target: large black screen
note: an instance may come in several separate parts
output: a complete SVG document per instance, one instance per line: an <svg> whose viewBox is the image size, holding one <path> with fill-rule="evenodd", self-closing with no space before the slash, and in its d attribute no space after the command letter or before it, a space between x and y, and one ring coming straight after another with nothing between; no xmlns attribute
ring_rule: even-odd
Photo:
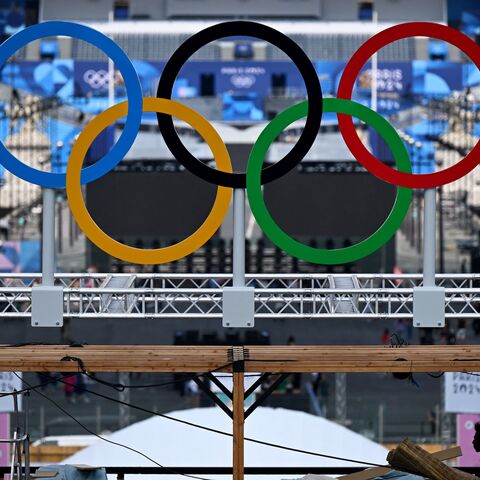
<svg viewBox="0 0 480 480"><path fill-rule="evenodd" d="M396 193L395 187L382 181L367 173L304 173L293 171L282 178L265 186L264 195L269 210L273 217L286 232L298 238L302 237L343 238L348 237L352 239L365 238L375 231L385 220L393 205Z"/></svg>
<svg viewBox="0 0 480 480"><path fill-rule="evenodd" d="M135 239L148 237L166 241L176 238L180 240L192 233L202 224L210 211L215 198L216 187L205 182L186 172L113 172L87 185L87 203L91 216L104 231L114 237L130 242Z"/></svg>

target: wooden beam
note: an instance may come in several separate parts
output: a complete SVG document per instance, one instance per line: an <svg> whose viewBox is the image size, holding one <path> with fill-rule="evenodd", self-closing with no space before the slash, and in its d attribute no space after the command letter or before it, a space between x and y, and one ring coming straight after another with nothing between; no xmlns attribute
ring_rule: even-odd
<svg viewBox="0 0 480 480"><path fill-rule="evenodd" d="M293 372L411 372L471 372L480 370L480 345L445 346L441 345L423 346L411 346L399 348L391 348L380 346L300 346L276 346L266 347L254 346L246 348L249 360L246 364L246 371L253 372L260 372L267 371L288 373Z"/></svg>
<svg viewBox="0 0 480 480"><path fill-rule="evenodd" d="M244 372L234 372L233 375L233 480L244 480Z"/></svg>
<svg viewBox="0 0 480 480"><path fill-rule="evenodd" d="M480 345L435 346L413 346L398 348L389 348L381 346L297 346L245 346L245 371L258 373L271 372L279 373L302 372L465 372L480 372ZM214 370L232 371L231 359L228 354L232 347L225 346L173 346L129 345L113 346L89 345L81 347L74 347L55 345L28 345L24 346L0 346L0 371L42 371L61 372L78 371L78 361L61 361L66 357L79 357L89 372L171 372L202 373Z"/></svg>

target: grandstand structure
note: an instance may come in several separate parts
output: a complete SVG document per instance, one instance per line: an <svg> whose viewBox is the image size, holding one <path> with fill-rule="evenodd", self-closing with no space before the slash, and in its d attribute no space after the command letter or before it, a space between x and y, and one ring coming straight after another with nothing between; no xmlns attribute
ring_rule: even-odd
<svg viewBox="0 0 480 480"><path fill-rule="evenodd" d="M192 34L212 24L212 22L186 22L183 29L175 24L174 33L168 33L171 25L160 22L148 23L135 22L129 25L94 23L89 25L107 34L120 45L130 58L137 58L147 60L167 60L175 50L182 43ZM286 33L293 40L298 43L311 59L338 61L350 58L360 45L377 32L393 24L382 23L366 29L362 32L354 33L336 24L329 25L305 22L288 25L277 22L266 22L266 24ZM427 58L426 40L407 39L387 46L379 52L379 61L410 61L416 59ZM203 48L193 56L191 60L234 60L234 40L226 39ZM73 39L64 46L66 58L80 60L104 60L103 54L94 47L81 41ZM257 40L254 44L254 59L267 61L272 60L287 60L287 56L276 48ZM184 29L185 33L178 32Z"/></svg>
<svg viewBox="0 0 480 480"><path fill-rule="evenodd" d="M213 24L214 20L206 21L154 21L90 22L85 23L109 36L133 59L152 60L159 61L168 59L178 46L194 33ZM301 46L312 60L322 60L337 61L349 59L358 47L374 34L395 24L393 22L365 23L356 23L352 33L352 22L337 22L323 23L308 21L293 22L268 20L263 22L284 33ZM421 38L411 38L392 43L381 49L378 55L379 61L410 61L416 59L428 59L428 40ZM62 38L59 44L58 58L96 61L105 59L105 55L95 47L77 39ZM235 60L234 45L242 40L226 38L204 47L192 57L192 60L213 60L220 61ZM260 40L253 40L253 59L262 61L287 59L284 53ZM39 58L39 42L33 42L21 51L25 59L34 60ZM461 54L454 48L450 48L449 55L452 60L460 60Z"/></svg>

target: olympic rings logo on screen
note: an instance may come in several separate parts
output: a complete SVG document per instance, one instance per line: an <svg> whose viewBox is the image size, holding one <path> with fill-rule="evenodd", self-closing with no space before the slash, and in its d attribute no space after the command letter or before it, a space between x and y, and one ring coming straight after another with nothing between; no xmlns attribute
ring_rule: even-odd
<svg viewBox="0 0 480 480"><path fill-rule="evenodd" d="M83 79L91 88L96 89L104 88L109 82L109 75L107 71L103 69L97 70L90 69L85 71L83 75Z"/></svg>
<svg viewBox="0 0 480 480"><path fill-rule="evenodd" d="M251 210L260 228L273 243L291 255L309 262L332 265L356 261L378 250L394 235L408 212L414 188L433 188L453 182L471 172L480 162L479 143L458 163L444 170L428 174L412 174L409 155L404 144L391 124L376 112L351 100L356 80L362 68L371 56L384 46L404 38L424 36L446 41L457 47L480 69L480 46L458 31L443 25L426 22L403 23L386 29L367 40L349 60L340 79L337 98L324 98L317 73L311 61L298 45L282 33L265 25L248 21L232 21L211 26L189 37L173 54L166 64L159 81L156 98L143 98L140 83L134 67L122 49L108 37L89 27L69 22L54 21L35 25L18 32L0 45L0 65L4 64L16 51L32 41L51 36L70 36L90 43L104 52L115 64L125 83L128 99L105 110L88 123L73 145L65 174L40 171L21 162L0 141L0 163L12 173L28 182L47 188L66 188L68 201L74 218L87 237L103 251L124 261L142 264L159 264L177 260L192 253L206 243L220 227L228 210L234 188L246 188ZM184 63L201 47L211 42L227 36L248 36L267 41L283 51L297 67L305 83L307 100L288 108L275 117L264 129L255 143L249 157L246 173L234 173L227 148L212 125L196 111L171 99L175 80ZM215 201L209 214L202 224L192 235L173 245L156 249L138 249L118 242L105 233L92 219L83 200L81 185L94 181L112 170L124 157L132 145L139 130L143 112L156 112L160 131L171 153L186 169L204 180L218 186ZM263 198L262 185L276 180L292 170L305 156L318 136L323 111L337 113L340 131L347 146L354 156L371 174L397 187L397 195L391 211L381 227L366 239L354 245L338 249L320 249L305 245L284 232L270 214ZM174 128L173 117L183 120L199 133L211 149L217 168L212 168L195 158L182 143ZM126 117L124 129L112 149L92 166L81 168L88 148L103 129L122 117ZM388 166L373 156L358 137L352 117L356 117L376 130L392 151L397 169ZM285 128L301 118L306 118L304 127L296 144L279 162L267 167L263 165L269 146ZM91 81L101 82L100 78L91 75Z"/></svg>

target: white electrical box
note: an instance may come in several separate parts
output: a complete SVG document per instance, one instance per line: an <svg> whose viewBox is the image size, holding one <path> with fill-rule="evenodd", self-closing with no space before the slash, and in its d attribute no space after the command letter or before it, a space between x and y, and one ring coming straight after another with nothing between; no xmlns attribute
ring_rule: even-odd
<svg viewBox="0 0 480 480"><path fill-rule="evenodd" d="M223 327L245 328L254 327L254 322L255 305L254 291L254 287L223 287Z"/></svg>
<svg viewBox="0 0 480 480"><path fill-rule="evenodd" d="M41 285L32 287L32 308L31 325L34 327L59 327L63 326L63 309L64 305L63 294L63 288L59 286L45 286Z"/></svg>
<svg viewBox="0 0 480 480"><path fill-rule="evenodd" d="M415 327L426 328L440 328L445 326L445 290L443 287L431 286L423 286L421 287L414 287L413 292L413 324Z"/></svg>

